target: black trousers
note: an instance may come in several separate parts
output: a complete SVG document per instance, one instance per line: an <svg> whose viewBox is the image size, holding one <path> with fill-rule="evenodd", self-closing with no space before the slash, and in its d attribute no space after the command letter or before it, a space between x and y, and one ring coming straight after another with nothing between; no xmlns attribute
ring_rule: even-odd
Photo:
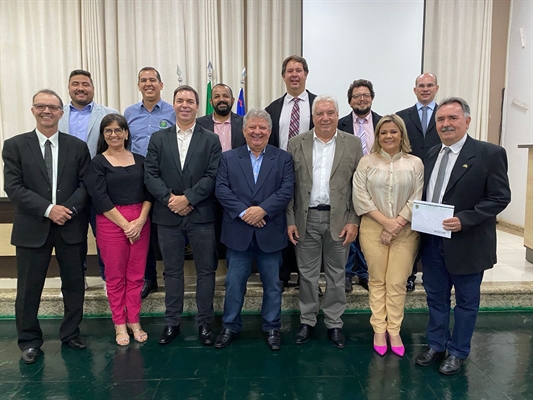
<svg viewBox="0 0 533 400"><path fill-rule="evenodd" d="M16 323L19 349L23 350L33 347L41 347L43 343L42 333L37 317L42 293L53 249L55 248L56 256L59 265L62 288L64 308L64 315L59 334L60 340L65 343L79 335L79 328L83 315L84 289L83 266L86 255L86 241L74 244L69 244L64 241L57 225L52 224L44 246L37 248L30 248L17 246L16 250L18 275L17 280L17 293L15 305Z"/></svg>

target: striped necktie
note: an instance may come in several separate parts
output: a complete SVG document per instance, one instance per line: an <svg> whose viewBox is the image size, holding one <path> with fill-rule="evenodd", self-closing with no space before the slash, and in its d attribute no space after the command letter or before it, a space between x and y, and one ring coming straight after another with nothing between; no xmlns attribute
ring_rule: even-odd
<svg viewBox="0 0 533 400"><path fill-rule="evenodd" d="M364 125L365 119L361 118L357 118L357 122L359 123L359 128L357 134L361 141L363 151L363 155L367 155L368 154L368 150L366 138L366 133L364 127Z"/></svg>
<svg viewBox="0 0 533 400"><path fill-rule="evenodd" d="M300 122L300 110L298 102L301 100L297 97L296 97L290 100L294 102L291 114L289 130L289 134L288 138L289 140L295 136L299 134Z"/></svg>

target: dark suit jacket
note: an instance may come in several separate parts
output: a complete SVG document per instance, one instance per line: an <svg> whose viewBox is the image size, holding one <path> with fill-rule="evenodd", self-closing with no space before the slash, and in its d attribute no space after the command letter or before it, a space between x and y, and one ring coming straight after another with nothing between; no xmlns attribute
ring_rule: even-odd
<svg viewBox="0 0 533 400"><path fill-rule="evenodd" d="M247 144L243 134L243 117L239 115L232 112L231 115L231 144L232 150L245 144ZM212 114L210 114L196 119L197 124L214 133L214 125L213 118Z"/></svg>
<svg viewBox="0 0 533 400"><path fill-rule="evenodd" d="M338 129L348 133L354 134L353 123L353 112L350 112L349 114L342 118L338 120ZM378 114L373 111L371 111L372 116L372 120L374 128L375 128L377 124L382 117L382 116Z"/></svg>
<svg viewBox="0 0 533 400"><path fill-rule="evenodd" d="M4 162L4 189L10 199L16 206L14 216L11 245L35 248L43 246L46 240L52 223L49 218L44 217L44 213L52 202L52 190L37 135L35 131L18 135L5 141L2 154ZM90 155L86 143L73 136L59 132L58 143L58 165L56 203L64 206L73 211L72 218L63 225L58 227L63 240L70 245L86 241L88 224L86 205L88 199L86 190L83 184L83 178L90 161Z"/></svg>
<svg viewBox="0 0 533 400"><path fill-rule="evenodd" d="M216 196L224 209L221 241L229 248L239 251L247 250L255 233L258 245L262 251L269 253L281 250L287 246L287 228L285 210L293 195L294 183L293 163L291 155L271 145L267 145L256 184L254 180L251 161L247 146L242 146L236 149L223 153L216 182ZM260 206L267 214L264 219L267 224L261 228L256 228L242 221L239 214L251 206Z"/></svg>
<svg viewBox="0 0 533 400"><path fill-rule="evenodd" d="M478 273L484 270L492 268L496 261L496 216L505 209L510 201L510 191L507 173L507 158L505 149L490 143L479 141L468 136L455 164L445 191L442 203L455 206L454 215L461 221L462 231L452 233L451 239L443 238L444 256L448 271L453 274L465 274ZM424 197L441 145L432 148L428 153L424 162L425 169L424 180Z"/></svg>
<svg viewBox="0 0 533 400"><path fill-rule="evenodd" d="M420 119L416 104L413 106L397 112L396 114L402 118L405 123L412 150L411 153L416 156L424 160L426 153L434 146L441 143L440 139L436 130L435 117L437 104L428 123L428 126L425 138L422 132L422 128Z"/></svg>
<svg viewBox="0 0 533 400"><path fill-rule="evenodd" d="M214 193L215 181L221 154L221 145L217 135L196 124L190 143L184 165L182 170L178 149L176 125L153 133L150 140L145 161L145 185L155 199L153 206L153 221L158 224L165 225L179 225L184 218L174 213L168 208L168 202L171 193L178 195L185 195L194 209L188 216L189 220L194 223L206 223L215 221L214 201L215 203Z"/></svg>
<svg viewBox="0 0 533 400"><path fill-rule="evenodd" d="M287 94L286 92L282 97L275 100L268 106L264 109L270 114L272 121L272 128L271 135L269 140L269 144L279 148L279 122L283 106L284 100ZM312 106L316 95L306 90L308 94L309 98L309 102L310 110L312 110ZM311 115L309 130L311 130L314 126Z"/></svg>

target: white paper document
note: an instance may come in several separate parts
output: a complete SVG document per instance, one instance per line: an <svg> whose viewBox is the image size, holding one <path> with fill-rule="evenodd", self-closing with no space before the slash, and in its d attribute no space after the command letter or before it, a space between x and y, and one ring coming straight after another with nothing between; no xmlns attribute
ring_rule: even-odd
<svg viewBox="0 0 533 400"><path fill-rule="evenodd" d="M443 204L415 200L413 208L412 217L411 229L415 231L426 233L446 238L451 238L451 231L444 230L443 225L443 220L454 217L454 206Z"/></svg>

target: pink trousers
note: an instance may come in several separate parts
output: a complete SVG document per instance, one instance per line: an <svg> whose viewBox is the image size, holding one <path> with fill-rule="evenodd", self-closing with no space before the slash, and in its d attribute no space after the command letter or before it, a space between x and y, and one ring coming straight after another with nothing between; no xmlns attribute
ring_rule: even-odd
<svg viewBox="0 0 533 400"><path fill-rule="evenodd" d="M102 214L96 216L96 240L105 268L107 294L114 324L136 323L140 321L141 301L141 292L143 284L150 234L150 220L147 220L141 232L140 239L134 243L130 243L123 230ZM142 209L142 203L130 205L116 206L117 210L123 215L126 220L131 221L139 217Z"/></svg>

